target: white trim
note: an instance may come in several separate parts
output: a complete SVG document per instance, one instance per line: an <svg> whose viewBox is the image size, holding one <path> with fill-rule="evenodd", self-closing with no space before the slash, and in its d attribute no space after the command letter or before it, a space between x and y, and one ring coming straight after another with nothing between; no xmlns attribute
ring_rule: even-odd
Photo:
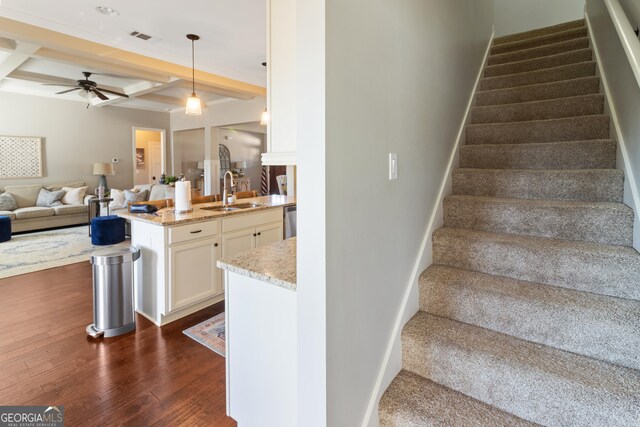
<svg viewBox="0 0 640 427"><path fill-rule="evenodd" d="M632 208L636 217L640 216L640 196L632 167L626 147L624 138L621 132L616 108L612 101L611 93L606 74L603 67L599 49L593 36L592 25L588 14L585 10L585 20L587 24L588 30L598 69L601 79L606 101L609 109L612 124L615 130L618 145L621 153L624 166L625 179L628 181L631 192L631 200L633 204ZM640 242L634 242L634 248L640 251Z"/></svg>
<svg viewBox="0 0 640 427"><path fill-rule="evenodd" d="M634 33L633 28L624 10L621 6L618 0L604 0L604 2L612 20L612 21L628 59L632 70L639 86L640 86L640 43Z"/></svg>
<svg viewBox="0 0 640 427"><path fill-rule="evenodd" d="M447 187L457 158L457 154L465 133L465 129L469 121L471 109L474 105L475 97L486 64L489 56L492 43L495 33L492 28L492 33L485 52L484 57L477 75L475 83L468 101L466 111L457 135L456 142L451 152L446 171L443 177L438 194L437 202L434 207L425 230L420 249L409 279L400 308L396 317L392 333L388 343L384 358L372 393L362 425L364 427L368 427L374 410L377 406L383 380L398 337L403 327L403 320L413 288L422 272L421 266L425 252L433 230L437 215L441 208Z"/></svg>
<svg viewBox="0 0 640 427"><path fill-rule="evenodd" d="M268 152L262 154L261 157L262 165L266 166L269 165L277 166L284 165L297 165L297 152Z"/></svg>

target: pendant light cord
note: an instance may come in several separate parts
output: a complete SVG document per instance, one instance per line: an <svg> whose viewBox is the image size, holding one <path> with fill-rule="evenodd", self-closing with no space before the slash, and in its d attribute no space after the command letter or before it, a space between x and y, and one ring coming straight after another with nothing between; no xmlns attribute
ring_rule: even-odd
<svg viewBox="0 0 640 427"><path fill-rule="evenodd" d="M195 94L195 61L194 56L195 58L194 44L195 40L192 39L191 42L192 40L192 94L196 95Z"/></svg>

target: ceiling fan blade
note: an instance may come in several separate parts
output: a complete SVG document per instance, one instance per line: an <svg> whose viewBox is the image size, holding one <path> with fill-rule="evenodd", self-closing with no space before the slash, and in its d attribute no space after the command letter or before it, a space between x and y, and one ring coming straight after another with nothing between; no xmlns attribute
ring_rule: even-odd
<svg viewBox="0 0 640 427"><path fill-rule="evenodd" d="M129 96L123 93L113 91L98 87L97 89L103 92L104 92L122 97L127 98L129 98Z"/></svg>
<svg viewBox="0 0 640 427"><path fill-rule="evenodd" d="M98 96L98 98L104 101L108 100L109 98L95 88L92 88L91 91Z"/></svg>
<svg viewBox="0 0 640 427"><path fill-rule="evenodd" d="M78 90L82 89L81 88L75 87L75 88L55 93L57 95L64 94Z"/></svg>
<svg viewBox="0 0 640 427"><path fill-rule="evenodd" d="M67 87L77 87L77 85L65 84L42 84L45 86L50 86Z"/></svg>

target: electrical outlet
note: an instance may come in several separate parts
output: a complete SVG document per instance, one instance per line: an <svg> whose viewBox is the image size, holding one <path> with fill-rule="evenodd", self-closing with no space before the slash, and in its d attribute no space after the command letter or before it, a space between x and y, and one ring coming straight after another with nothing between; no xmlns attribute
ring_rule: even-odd
<svg viewBox="0 0 640 427"><path fill-rule="evenodd" d="M113 163L115 164L119 162L119 159L117 158L113 158L112 160L112 164Z"/></svg>
<svg viewBox="0 0 640 427"><path fill-rule="evenodd" d="M389 180L397 180L398 172L398 170L397 153L389 153Z"/></svg>

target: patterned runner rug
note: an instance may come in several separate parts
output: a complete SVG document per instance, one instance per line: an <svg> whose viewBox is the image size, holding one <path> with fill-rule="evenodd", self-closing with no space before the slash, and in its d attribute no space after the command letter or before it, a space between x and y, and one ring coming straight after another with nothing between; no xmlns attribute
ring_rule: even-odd
<svg viewBox="0 0 640 427"><path fill-rule="evenodd" d="M225 340L225 314L224 312L199 324L184 330L183 333L203 345L224 357L226 353Z"/></svg>

